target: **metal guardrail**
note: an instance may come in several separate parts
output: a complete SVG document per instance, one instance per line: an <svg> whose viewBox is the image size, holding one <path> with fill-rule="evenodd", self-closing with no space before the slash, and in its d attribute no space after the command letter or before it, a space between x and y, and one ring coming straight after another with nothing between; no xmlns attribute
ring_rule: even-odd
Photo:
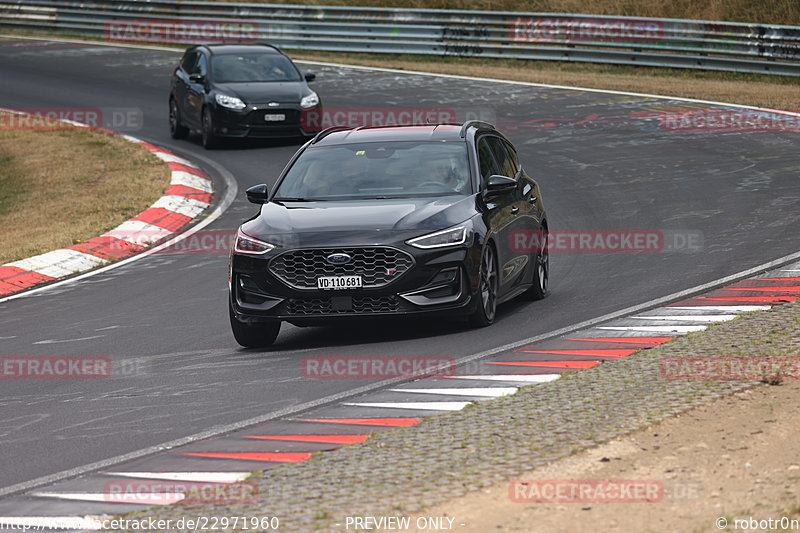
<svg viewBox="0 0 800 533"><path fill-rule="evenodd" d="M570 61L715 70L800 76L800 27L790 26L670 19L618 17L549 13L490 12L458 10L396 9L162 0L0 0L0 27L104 38L112 41L178 43L267 41L287 49Z"/></svg>

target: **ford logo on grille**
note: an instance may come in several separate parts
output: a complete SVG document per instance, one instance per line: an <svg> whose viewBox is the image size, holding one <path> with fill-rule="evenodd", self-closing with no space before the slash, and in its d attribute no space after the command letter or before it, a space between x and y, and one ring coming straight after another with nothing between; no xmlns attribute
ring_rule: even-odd
<svg viewBox="0 0 800 533"><path fill-rule="evenodd" d="M341 264L345 264L351 261L352 257L345 253L335 253L327 256L326 259L329 263L338 265Z"/></svg>

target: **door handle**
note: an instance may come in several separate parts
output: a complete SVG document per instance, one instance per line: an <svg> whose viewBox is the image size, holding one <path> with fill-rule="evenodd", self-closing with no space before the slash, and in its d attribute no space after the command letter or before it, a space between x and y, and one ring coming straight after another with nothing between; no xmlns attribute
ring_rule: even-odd
<svg viewBox="0 0 800 533"><path fill-rule="evenodd" d="M515 206L514 205L511 209L511 214L517 214L519 211L519 207Z"/></svg>
<svg viewBox="0 0 800 533"><path fill-rule="evenodd" d="M534 196L530 196L532 197L529 197L529 203L534 204L537 202L538 198Z"/></svg>

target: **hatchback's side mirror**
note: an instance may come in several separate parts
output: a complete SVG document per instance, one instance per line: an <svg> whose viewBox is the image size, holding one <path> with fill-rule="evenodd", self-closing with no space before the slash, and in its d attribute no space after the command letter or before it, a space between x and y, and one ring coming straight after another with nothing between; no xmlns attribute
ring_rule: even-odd
<svg viewBox="0 0 800 533"><path fill-rule="evenodd" d="M491 175L487 181L485 194L488 196L493 196L514 190L517 185L517 180L506 176L498 175Z"/></svg>
<svg viewBox="0 0 800 533"><path fill-rule="evenodd" d="M263 204L268 203L268 186L265 184L259 184L246 189L246 196L249 202L256 204Z"/></svg>
<svg viewBox="0 0 800 533"><path fill-rule="evenodd" d="M315 81L316 78L316 74L313 72L306 72L304 76L305 81L307 82L311 82Z"/></svg>
<svg viewBox="0 0 800 533"><path fill-rule="evenodd" d="M205 82L205 76L201 74L193 74L188 77L191 82L201 84Z"/></svg>

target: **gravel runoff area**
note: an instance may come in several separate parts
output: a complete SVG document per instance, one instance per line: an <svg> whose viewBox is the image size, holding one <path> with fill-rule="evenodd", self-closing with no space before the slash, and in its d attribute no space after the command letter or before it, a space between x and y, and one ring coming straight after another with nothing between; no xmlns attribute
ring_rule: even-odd
<svg viewBox="0 0 800 533"><path fill-rule="evenodd" d="M678 337L670 342L551 382L522 388L514 395L477 403L459 411L431 417L412 427L389 430L373 435L368 441L316 456L306 462L283 466L251 477L260 487L260 496L254 504L225 506L172 505L131 514L126 518L179 518L185 516L278 516L282 532L345 531L345 516L395 516L418 513L426 508L504 480L511 480L520 474L731 393L757 385L759 381L719 381L669 380L662 377L661 359L677 357L753 357L764 358L800 356L800 301L745 315L731 321L710 326L707 330Z"/></svg>

